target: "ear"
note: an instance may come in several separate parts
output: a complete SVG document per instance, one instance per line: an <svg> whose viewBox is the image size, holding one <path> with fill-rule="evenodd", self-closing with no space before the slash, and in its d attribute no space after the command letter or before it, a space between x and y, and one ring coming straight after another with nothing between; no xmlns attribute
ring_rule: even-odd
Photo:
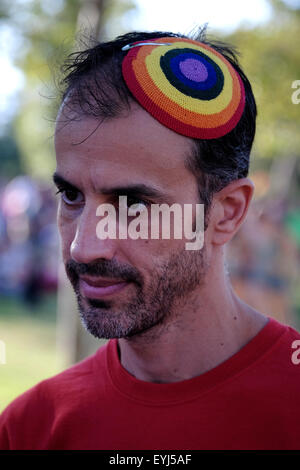
<svg viewBox="0 0 300 470"><path fill-rule="evenodd" d="M214 245L222 245L228 242L235 235L247 214L254 190L254 183L248 178L242 178L232 182L220 191L216 193L213 200L211 218L210 216L211 226L211 240Z"/></svg>

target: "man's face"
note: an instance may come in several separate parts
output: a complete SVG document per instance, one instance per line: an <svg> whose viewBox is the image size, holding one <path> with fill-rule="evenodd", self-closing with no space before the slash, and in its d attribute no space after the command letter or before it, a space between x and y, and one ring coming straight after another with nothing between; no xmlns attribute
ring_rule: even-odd
<svg viewBox="0 0 300 470"><path fill-rule="evenodd" d="M85 326L94 336L107 338L128 337L148 331L154 333L170 322L180 321L180 307L187 304L191 294L203 284L208 267L204 249L189 252L185 248L186 239L174 239L171 226L171 239L130 239L99 239L95 230L100 218L95 214L99 205L106 203L113 204L118 214L119 195L127 195L128 205L138 203L149 209L152 204L199 204L196 179L184 166L184 158L190 150L191 140L175 133L160 124L138 105L134 105L128 116L109 120L101 123L91 118L84 117L65 124L62 114L58 119L55 140L57 163L56 174L66 182L58 180L57 185L61 192L58 213L58 223L62 244L62 252L67 274L76 293L81 318ZM140 185L141 192L132 192L132 187Z"/></svg>

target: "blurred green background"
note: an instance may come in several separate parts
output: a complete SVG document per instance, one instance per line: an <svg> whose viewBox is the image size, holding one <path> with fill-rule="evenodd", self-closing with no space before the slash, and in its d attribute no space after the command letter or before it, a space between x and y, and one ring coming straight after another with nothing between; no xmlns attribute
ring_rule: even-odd
<svg viewBox="0 0 300 470"><path fill-rule="evenodd" d="M51 179L55 164L53 145L54 124L58 103L59 67L66 55L83 46L79 39L91 33L101 41L134 29L160 29L187 33L189 28L209 21L208 33L235 45L241 53L241 64L252 84L258 107L257 134L251 161L251 176L256 186L255 196L248 223L228 246L228 265L233 284L239 295L261 311L300 329L299 253L300 249L300 91L300 54L299 43L300 21L300 1L261 0L267 13L253 20L254 2L235 2L243 5L243 19L234 25L221 22L214 24L214 15L203 13L206 2L185 0L185 16L191 17L190 23L177 26L172 20L182 15L182 5L179 1L149 2L145 0L2 0L0 4L0 61L2 76L0 83L0 377L0 411L15 397L39 381L56 373L94 351L101 344L86 333L79 323L75 300L64 275L59 256L59 243L55 221L56 205ZM234 1L228 3L228 18L234 14Z"/></svg>

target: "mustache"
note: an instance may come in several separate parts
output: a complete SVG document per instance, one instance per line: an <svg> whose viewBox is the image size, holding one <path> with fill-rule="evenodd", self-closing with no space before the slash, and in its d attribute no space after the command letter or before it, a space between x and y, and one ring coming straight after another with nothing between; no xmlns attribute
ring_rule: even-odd
<svg viewBox="0 0 300 470"><path fill-rule="evenodd" d="M104 260L87 264L83 263L78 263L71 259L65 263L65 267L66 273L69 279L73 285L77 283L79 276L83 275L98 276L108 277L114 279L121 279L128 282L136 282L141 288L143 284L143 280L138 270L131 266L118 263L117 261L112 261Z"/></svg>

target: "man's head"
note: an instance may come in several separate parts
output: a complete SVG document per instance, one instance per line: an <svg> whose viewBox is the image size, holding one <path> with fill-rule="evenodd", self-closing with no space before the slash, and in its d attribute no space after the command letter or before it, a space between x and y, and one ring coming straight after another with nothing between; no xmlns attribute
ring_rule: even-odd
<svg viewBox="0 0 300 470"><path fill-rule="evenodd" d="M136 101L125 82L122 73L122 65L126 52L122 51L122 47L135 42L168 36L185 38L187 36L166 32L158 32L134 32L123 35L110 42L97 44L90 48L80 52L71 54L63 67L62 94L61 99L62 103L68 96L72 95L72 100L68 103L69 111L76 110L76 114L84 116L90 116L100 120L118 117L129 110L132 103ZM248 176L250 154L255 134L256 124L256 106L250 83L239 65L235 49L229 44L214 40L207 40L206 31L203 27L193 39L211 47L223 56L230 63L240 76L245 90L245 107L241 118L236 127L229 133L217 139L193 139L191 151L186 159L186 166L196 175L200 199L206 206L207 214L213 195L232 181ZM65 109L65 119L68 120L68 109Z"/></svg>
<svg viewBox="0 0 300 470"><path fill-rule="evenodd" d="M195 140L177 133L161 124L139 105L127 87L122 74L122 63L125 53L120 49L129 43L171 35L156 33L131 33L108 43L100 44L71 58L66 67L65 89L56 129L57 176L56 182L62 194L59 211L59 225L62 241L63 257L69 278L76 292L83 322L92 334L99 337L127 337L167 325L170 321L180 323L180 311L200 289L213 289L220 258L218 248L232 237L246 214L253 188L245 178L248 172L249 155L255 131L255 103L249 82L238 67L234 54L226 45L214 44L215 49L226 56L242 78L246 96L245 109L236 127L221 138ZM125 240L115 239L99 240L96 235L97 207L101 204L110 203L117 207L117 199L120 194L127 195L130 203L140 202L145 207L155 204L189 204L204 203L206 208L206 235L204 249L197 251L185 251L185 239L155 240ZM104 287L114 281L114 286ZM206 42L202 33L201 41Z"/></svg>

